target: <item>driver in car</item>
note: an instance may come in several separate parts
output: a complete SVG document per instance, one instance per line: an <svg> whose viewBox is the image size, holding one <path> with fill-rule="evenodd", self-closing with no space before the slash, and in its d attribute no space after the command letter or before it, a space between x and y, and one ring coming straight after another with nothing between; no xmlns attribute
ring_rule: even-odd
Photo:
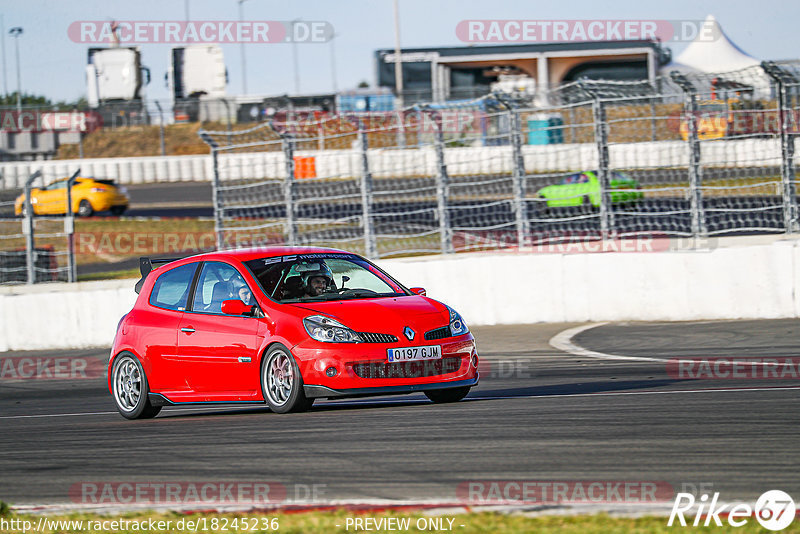
<svg viewBox="0 0 800 534"><path fill-rule="evenodd" d="M302 277L304 294L302 298L316 297L326 292L332 284L333 278L332 273L329 267L323 263L317 270L304 273Z"/></svg>

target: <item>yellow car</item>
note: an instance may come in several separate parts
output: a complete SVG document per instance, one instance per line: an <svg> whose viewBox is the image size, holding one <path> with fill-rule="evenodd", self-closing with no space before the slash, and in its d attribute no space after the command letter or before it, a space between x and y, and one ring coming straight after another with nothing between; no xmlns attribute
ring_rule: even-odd
<svg viewBox="0 0 800 534"><path fill-rule="evenodd" d="M128 208L129 200L126 188L118 186L111 180L78 177L72 187L72 211L82 217L87 217L97 212L110 211L112 215L121 215ZM58 215L66 213L67 191L67 178L50 183L42 188L35 188L31 190L31 202L34 214L39 215ZM15 215L22 215L24 211L24 193L15 200Z"/></svg>

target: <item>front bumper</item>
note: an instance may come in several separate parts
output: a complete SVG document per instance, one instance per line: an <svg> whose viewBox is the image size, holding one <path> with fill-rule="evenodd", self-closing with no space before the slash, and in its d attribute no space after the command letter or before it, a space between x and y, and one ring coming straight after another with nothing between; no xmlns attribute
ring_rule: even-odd
<svg viewBox="0 0 800 534"><path fill-rule="evenodd" d="M479 378L477 372L475 377L471 379L456 381L394 386L359 388L339 390L332 389L324 386L314 385L304 385L304 391L306 398L335 398L369 396L392 395L396 395L433 390L438 390L461 387L471 387L478 384Z"/></svg>
<svg viewBox="0 0 800 534"><path fill-rule="evenodd" d="M292 350L309 393L317 397L387 394L413 392L415 386L431 386L430 390L451 387L459 387L460 382L477 380L477 369L478 355L474 339L470 333L461 336L426 343L440 345L442 358L438 360L395 363L387 363L387 348L421 345L401 341L390 343L327 344L309 340L295 346ZM326 370L333 366L337 371L334 376L326 376Z"/></svg>

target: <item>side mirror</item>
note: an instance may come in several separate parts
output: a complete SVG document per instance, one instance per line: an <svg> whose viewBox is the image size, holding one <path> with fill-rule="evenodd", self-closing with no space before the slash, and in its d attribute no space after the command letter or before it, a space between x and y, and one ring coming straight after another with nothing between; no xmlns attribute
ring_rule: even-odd
<svg viewBox="0 0 800 534"><path fill-rule="evenodd" d="M247 305L241 300L224 300L221 306L221 313L229 315L249 315L252 311L252 307Z"/></svg>
<svg viewBox="0 0 800 534"><path fill-rule="evenodd" d="M409 289L412 291L410 292L417 294L417 295L426 296L426 291L424 288L420 287L413 287Z"/></svg>

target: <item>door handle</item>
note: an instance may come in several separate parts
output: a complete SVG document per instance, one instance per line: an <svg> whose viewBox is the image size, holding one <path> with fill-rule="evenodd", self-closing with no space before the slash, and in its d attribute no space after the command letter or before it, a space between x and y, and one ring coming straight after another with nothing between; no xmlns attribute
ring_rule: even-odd
<svg viewBox="0 0 800 534"><path fill-rule="evenodd" d="M180 331L187 333L194 333L195 331L195 329L191 327L184 327L180 329L182 330Z"/></svg>

